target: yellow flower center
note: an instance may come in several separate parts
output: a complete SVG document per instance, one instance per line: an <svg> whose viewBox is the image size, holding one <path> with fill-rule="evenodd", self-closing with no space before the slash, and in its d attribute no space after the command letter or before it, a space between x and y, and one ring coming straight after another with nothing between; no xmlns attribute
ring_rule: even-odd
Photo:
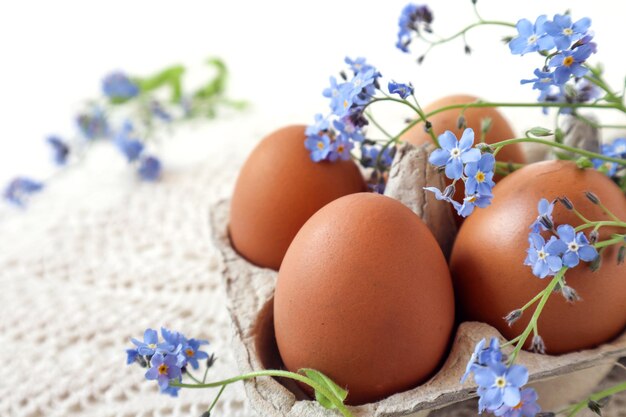
<svg viewBox="0 0 626 417"><path fill-rule="evenodd" d="M566 28L563 30L563 34L566 36L570 36L573 35L574 32L573 31L571 28Z"/></svg>
<svg viewBox="0 0 626 417"><path fill-rule="evenodd" d="M528 39L528 44L531 44L535 43L538 39L539 38L535 35L531 35Z"/></svg>
<svg viewBox="0 0 626 417"><path fill-rule="evenodd" d="M344 109L348 107L349 104L347 100L344 100L344 101L343 105Z"/></svg>
<svg viewBox="0 0 626 417"><path fill-rule="evenodd" d="M168 370L168 366L166 364L162 363L158 368L158 373L161 375L167 375Z"/></svg>
<svg viewBox="0 0 626 417"><path fill-rule="evenodd" d="M547 257L547 253L545 251L541 250L537 252L538 258L542 260L546 258Z"/></svg>
<svg viewBox="0 0 626 417"><path fill-rule="evenodd" d="M499 388L505 388L506 386L506 381L504 377L497 377L495 381L495 386Z"/></svg>
<svg viewBox="0 0 626 417"><path fill-rule="evenodd" d="M324 143L322 141L318 141L317 144L317 146L319 150L323 150L324 148Z"/></svg>
<svg viewBox="0 0 626 417"><path fill-rule="evenodd" d="M457 158L460 157L461 153L460 149L458 148L453 148L450 153L453 158Z"/></svg>
<svg viewBox="0 0 626 417"><path fill-rule="evenodd" d="M189 348L185 350L185 352L188 357L193 357L194 355L194 353L193 349Z"/></svg>
<svg viewBox="0 0 626 417"><path fill-rule="evenodd" d="M521 400L517 405L512 408L514 410L518 410L522 408L523 407L523 403Z"/></svg>
<svg viewBox="0 0 626 417"><path fill-rule="evenodd" d="M344 149L345 149L343 145L339 145L337 148L338 153L343 153Z"/></svg>
<svg viewBox="0 0 626 417"><path fill-rule="evenodd" d="M574 63L574 58L572 56L568 56L564 58L563 63L564 66L569 67Z"/></svg>
<svg viewBox="0 0 626 417"><path fill-rule="evenodd" d="M148 347L151 349L156 349L157 345L153 343L149 344L148 343Z"/></svg>
<svg viewBox="0 0 626 417"><path fill-rule="evenodd" d="M484 182L486 177L484 173L482 171L478 171L475 176L476 181L480 183Z"/></svg>

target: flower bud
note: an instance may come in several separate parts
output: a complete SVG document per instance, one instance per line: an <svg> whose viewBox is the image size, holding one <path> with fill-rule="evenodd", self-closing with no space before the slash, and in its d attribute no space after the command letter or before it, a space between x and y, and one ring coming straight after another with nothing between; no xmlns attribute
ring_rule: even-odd
<svg viewBox="0 0 626 417"><path fill-rule="evenodd" d="M566 285L561 288L561 293L566 300L571 303L578 301L582 300L581 299L577 292L571 287Z"/></svg>
<svg viewBox="0 0 626 417"><path fill-rule="evenodd" d="M521 309L517 309L512 311L504 317L504 319L510 327L513 324L522 316L523 312Z"/></svg>
<svg viewBox="0 0 626 417"><path fill-rule="evenodd" d="M589 266L592 272L595 272L600 269L602 261L602 257L601 256L597 256L590 264Z"/></svg>
<svg viewBox="0 0 626 417"><path fill-rule="evenodd" d="M466 120L464 116L462 115L460 115L457 120L457 129L464 129L466 126Z"/></svg>
<svg viewBox="0 0 626 417"><path fill-rule="evenodd" d="M426 120L425 123L424 127L425 131L429 131L432 127L432 123L430 121Z"/></svg>
<svg viewBox="0 0 626 417"><path fill-rule="evenodd" d="M452 198L454 195L456 191L455 185L451 184L444 189L443 196L446 198Z"/></svg>
<svg viewBox="0 0 626 417"><path fill-rule="evenodd" d="M600 405L597 401L591 400L590 399L587 405L587 406L591 411L600 416L602 416L602 410L601 412L602 405Z"/></svg>
<svg viewBox="0 0 626 417"><path fill-rule="evenodd" d="M620 265L624 263L624 260L626 256L626 246L621 246L618 251L617 261L618 265Z"/></svg>
<svg viewBox="0 0 626 417"><path fill-rule="evenodd" d="M545 354L545 348L546 350L545 344L541 336L537 334L538 335L534 335L532 340L531 347L531 351L541 354Z"/></svg>
<svg viewBox="0 0 626 417"><path fill-rule="evenodd" d="M585 195L592 203L597 205L600 204L600 201L598 196L594 193L590 191L586 191L585 194Z"/></svg>
<svg viewBox="0 0 626 417"><path fill-rule="evenodd" d="M589 235L589 242L592 244L596 243L598 241L599 237L599 233L597 230L593 230Z"/></svg>
<svg viewBox="0 0 626 417"><path fill-rule="evenodd" d="M546 215L542 215L539 220L540 224L544 226L547 230L554 230L554 224L550 218L550 217Z"/></svg>
<svg viewBox="0 0 626 417"><path fill-rule="evenodd" d="M470 55L471 53L471 48L467 45L465 45L464 52L465 50L465 54Z"/></svg>
<svg viewBox="0 0 626 417"><path fill-rule="evenodd" d="M213 366L217 359L217 358L212 352L207 359L206 364L207 368L209 368Z"/></svg>
<svg viewBox="0 0 626 417"><path fill-rule="evenodd" d="M573 203L565 196L561 197L559 197L558 200L567 210L573 210L574 208Z"/></svg>

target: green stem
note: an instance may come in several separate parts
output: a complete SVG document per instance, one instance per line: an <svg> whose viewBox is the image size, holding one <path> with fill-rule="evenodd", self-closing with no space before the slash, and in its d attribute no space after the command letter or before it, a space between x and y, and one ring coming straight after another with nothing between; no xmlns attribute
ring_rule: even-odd
<svg viewBox="0 0 626 417"><path fill-rule="evenodd" d="M175 387L199 389L204 388L212 388L226 386L239 381L265 376L274 377L280 377L289 378L303 383L309 386L330 400L334 406L340 411L343 416L348 417L352 417L352 415L345 405L340 401L330 392L324 387L315 381L307 377L297 373L287 371L275 370L263 370L240 375L230 378L210 383L198 384L188 384L171 381L170 385Z"/></svg>
<svg viewBox="0 0 626 417"><path fill-rule="evenodd" d="M598 221L594 222L590 222L579 226L575 228L575 231L578 232L588 228L594 227L596 229L607 226L612 226L626 228L626 222L618 221Z"/></svg>
<svg viewBox="0 0 626 417"><path fill-rule="evenodd" d="M567 267L563 267L554 277L545 289L541 293L541 298L526 328L520 337L509 359L509 364L513 364L518 355L529 336L537 324L538 319L549 298L557 284L559 283L567 270Z"/></svg>
<svg viewBox="0 0 626 417"><path fill-rule="evenodd" d="M226 385L223 385L220 389L217 395L214 399L211 404L207 410L207 413L209 416L211 412L217 403L219 399L226 387Z"/></svg>
<svg viewBox="0 0 626 417"><path fill-rule="evenodd" d="M615 236L611 239L595 243L593 246L597 249L610 246L619 243L624 243L625 241L625 235L613 235Z"/></svg>
<svg viewBox="0 0 626 417"><path fill-rule="evenodd" d="M599 401L606 398L623 391L626 391L626 382L621 382L623 383L618 384L599 392L595 393L591 395L586 399L582 401L559 413L559 414L568 412L567 417L572 417L579 413L582 410L586 408L590 400Z"/></svg>
<svg viewBox="0 0 626 417"><path fill-rule="evenodd" d="M465 35L466 33L474 28L485 25L485 26L490 25L502 26L514 28L516 27L515 24L508 22L489 20L481 20L469 25L460 31L448 37L440 39L436 41L432 41L422 38L425 41L430 44L431 47L445 43Z"/></svg>
<svg viewBox="0 0 626 417"><path fill-rule="evenodd" d="M496 150L504 146L516 143L537 143L561 149L594 159L600 159L616 163L623 166L626 166L626 159L615 158L600 154L569 146L548 140L536 138L517 138L505 140L491 144L492 147Z"/></svg>

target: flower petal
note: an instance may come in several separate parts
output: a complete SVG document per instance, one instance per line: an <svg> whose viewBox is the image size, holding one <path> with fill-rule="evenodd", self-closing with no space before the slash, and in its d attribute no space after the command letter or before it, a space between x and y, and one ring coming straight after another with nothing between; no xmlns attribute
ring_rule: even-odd
<svg viewBox="0 0 626 417"><path fill-rule="evenodd" d="M441 147L445 150L449 151L457 147L458 143L457 139L453 132L447 130L437 138Z"/></svg>

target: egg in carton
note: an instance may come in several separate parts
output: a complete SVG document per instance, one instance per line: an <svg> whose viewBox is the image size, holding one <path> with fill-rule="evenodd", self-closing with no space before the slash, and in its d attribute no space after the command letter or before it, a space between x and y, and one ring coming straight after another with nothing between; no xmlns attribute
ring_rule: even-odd
<svg viewBox="0 0 626 417"><path fill-rule="evenodd" d="M222 273L234 331L233 346L240 371L246 373L268 369L284 369L276 343L273 324L273 298L278 272L258 267L249 263L232 248L228 235L229 201L220 201L211 209L210 218L213 239L222 257ZM476 386L469 382L461 386L459 381L477 342L483 338L497 337L504 340L501 334L489 324L475 322L463 322L458 327L447 358L435 375L423 384L406 391L397 393L374 403L348 407L354 416L392 417L409 415L424 416L430 412L475 396ZM621 337L595 348L556 356L550 356L522 351L518 361L529 368L531 385L539 391L541 405L545 409L554 409L562 405L585 397L610 370L615 359L626 355L626 332ZM445 181L442 175L428 163L429 148L405 144L399 147L392 165L385 194L400 201L421 217L430 229L447 257L450 253L456 231L456 224L449 206L437 201L432 194L423 190L424 186L434 186L443 189ZM262 377L244 382L248 397L253 407L260 415L268 417L318 417L336 415L335 411L325 409L308 395L291 379Z"/></svg>

